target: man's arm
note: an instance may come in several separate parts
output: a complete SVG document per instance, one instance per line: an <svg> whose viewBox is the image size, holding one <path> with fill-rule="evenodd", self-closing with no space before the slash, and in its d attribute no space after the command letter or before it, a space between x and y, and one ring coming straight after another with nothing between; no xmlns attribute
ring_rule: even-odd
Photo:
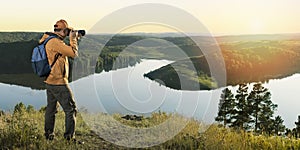
<svg viewBox="0 0 300 150"><path fill-rule="evenodd" d="M56 51L64 56L72 57L73 58L77 56L78 56L78 47L76 35L75 36L71 34L70 33L70 38L69 36L70 42L70 46L66 45L62 40L55 38L54 39L49 41L49 43L54 50L56 50Z"/></svg>

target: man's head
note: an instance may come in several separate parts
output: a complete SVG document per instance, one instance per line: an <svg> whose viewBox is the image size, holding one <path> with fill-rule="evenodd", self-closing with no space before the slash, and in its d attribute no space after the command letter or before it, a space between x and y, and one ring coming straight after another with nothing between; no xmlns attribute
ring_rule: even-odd
<svg viewBox="0 0 300 150"><path fill-rule="evenodd" d="M58 33L60 35L64 38L67 36L68 36L70 30L72 30L72 28L68 26L68 24L65 20L61 19L62 20L57 21L55 25L54 26L54 32Z"/></svg>

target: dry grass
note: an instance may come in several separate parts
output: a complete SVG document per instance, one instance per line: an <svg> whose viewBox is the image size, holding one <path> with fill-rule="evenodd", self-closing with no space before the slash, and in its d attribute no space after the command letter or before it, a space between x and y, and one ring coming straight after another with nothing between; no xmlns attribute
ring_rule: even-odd
<svg viewBox="0 0 300 150"><path fill-rule="evenodd" d="M300 149L300 141L296 139L292 139L281 137L270 137L259 135L259 136L243 131L234 131L230 129L219 127L216 125L212 125L204 132L200 132L207 127L195 120L186 118L176 114L154 113L149 117L144 117L139 121L122 119L120 114L111 115L103 114L82 114L77 117L76 139L86 142L82 145L71 143L63 139L64 125L64 114L60 111L57 115L56 127L55 131L56 137L54 141L46 141L43 135L44 117L44 112L35 111L27 112L25 110L20 113L11 114L7 114L0 116L0 149L131 149L126 147L117 145L130 145L130 142L135 144L139 147L146 147L146 149L233 149ZM178 130L180 132L169 139L168 135L153 133L144 135L135 132L127 133L129 130L122 130L126 127L133 129L146 129L159 127L163 124L167 124L166 128L161 128L161 134L165 131L173 132ZM102 137L111 132L110 136L114 141L106 141ZM162 143L155 143L155 139L162 140L167 140ZM104 132L104 129L111 129L107 132ZM133 134L136 138L130 138ZM184 129L180 128L184 124Z"/></svg>

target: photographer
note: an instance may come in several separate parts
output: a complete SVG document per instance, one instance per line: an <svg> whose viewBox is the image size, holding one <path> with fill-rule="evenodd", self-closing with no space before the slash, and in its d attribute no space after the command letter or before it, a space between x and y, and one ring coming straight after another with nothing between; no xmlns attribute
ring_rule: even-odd
<svg viewBox="0 0 300 150"><path fill-rule="evenodd" d="M65 114L65 129L64 138L68 140L76 141L74 134L75 133L76 117L77 110L74 98L70 88L68 84L69 66L68 57L75 58L78 54L78 45L77 41L82 36L72 29L65 20L58 20L54 26L54 32L50 33L45 33L39 42L42 43L48 36L56 36L56 38L52 38L45 46L49 64L55 63L54 64L49 75L45 80L47 93L47 105L45 115L45 136L47 140L53 140L54 136L55 114L57 113L58 103L61 105ZM65 44L63 40L67 37L69 35L70 42L70 46Z"/></svg>

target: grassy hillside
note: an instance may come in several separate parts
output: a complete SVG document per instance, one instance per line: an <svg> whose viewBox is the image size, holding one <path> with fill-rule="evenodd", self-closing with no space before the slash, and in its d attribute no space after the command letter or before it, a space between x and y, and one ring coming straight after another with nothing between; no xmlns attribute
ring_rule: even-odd
<svg viewBox="0 0 300 150"><path fill-rule="evenodd" d="M64 116L62 111L58 111L55 131L56 137L54 141L46 141L43 135L44 111L43 107L40 111L36 111L30 106L23 106L16 108L13 114L5 113L0 113L0 149L131 149L114 144L115 143L120 143L119 139L125 138L114 134L115 139L114 143L106 141L99 136L86 124L81 116L82 116L84 112L78 115L77 120L76 138L86 143L82 145L68 142L62 138L64 130ZM146 149L228 149L276 149L280 150L289 149L300 149L300 140L292 138L276 136L272 136L256 135L250 132L238 131L212 125L204 132L200 132L203 126L200 122L189 119L189 122L182 131L171 139L165 142ZM152 126L158 125L163 122L174 114L155 113L148 117L142 117L141 120L127 120L116 114L111 116L106 114L99 114L96 116L99 124L98 128L106 126L110 127L112 130L118 127L114 124L110 123L110 119L113 119L121 124L135 128L148 128ZM143 142L144 139L137 138L135 142ZM165 135L159 135L155 138L159 138ZM120 133L120 135L126 135L126 133ZM176 127L176 122L172 125ZM178 121L177 124L181 124Z"/></svg>

